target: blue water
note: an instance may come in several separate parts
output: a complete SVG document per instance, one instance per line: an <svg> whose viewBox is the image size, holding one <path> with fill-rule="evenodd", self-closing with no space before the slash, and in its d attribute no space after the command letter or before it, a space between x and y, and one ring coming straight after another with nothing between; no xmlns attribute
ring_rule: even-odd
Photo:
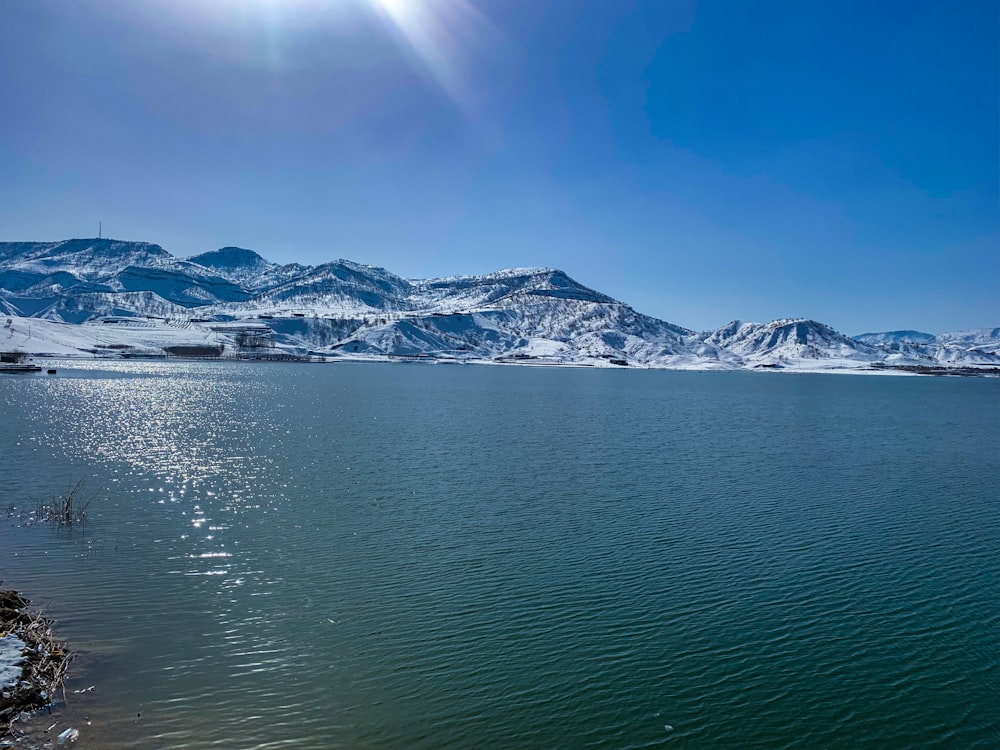
<svg viewBox="0 0 1000 750"><path fill-rule="evenodd" d="M1000 739L1000 380L411 365L308 365L159 362L60 364L59 374L0 379L0 507L15 506L0 527L0 580L25 592L58 618L58 632L80 651L64 706L41 723L81 728L80 748L293 748L998 747ZM81 479L90 502L87 525L70 531L22 524L23 512Z"/></svg>

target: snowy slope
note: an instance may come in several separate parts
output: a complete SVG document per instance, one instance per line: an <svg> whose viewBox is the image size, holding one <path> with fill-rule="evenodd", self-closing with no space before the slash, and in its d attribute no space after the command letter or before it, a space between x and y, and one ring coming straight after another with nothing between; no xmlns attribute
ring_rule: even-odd
<svg viewBox="0 0 1000 750"><path fill-rule="evenodd" d="M985 363L1000 365L1000 328L987 328L945 333L938 336L937 341L939 347L935 355L938 362L949 365L959 365Z"/></svg>
<svg viewBox="0 0 1000 750"><path fill-rule="evenodd" d="M435 279L414 281L410 302L415 309L444 310L469 309L500 305L518 294L522 300L528 295L553 299L568 299L604 303L616 302L610 298L575 282L564 273L555 269L535 268L521 269L507 269L484 275L470 276L457 276Z"/></svg>
<svg viewBox="0 0 1000 750"><path fill-rule="evenodd" d="M509 305L499 305L496 300L478 308L466 305L459 311L425 314L415 313L392 319L379 319L360 325L348 339L332 346L331 350L388 356L460 358L464 359L537 360L559 363L610 363L612 359L626 361L634 365L662 365L677 357L689 357L693 354L684 338L686 330L640 314L619 302L601 302L526 294L527 298L512 298ZM458 295L461 302L468 302L468 296Z"/></svg>
<svg viewBox="0 0 1000 750"><path fill-rule="evenodd" d="M118 356L124 353L163 355L164 347L192 345L216 346L227 339L206 327L189 324L168 325L161 322L133 319L110 323L93 322L79 325L34 318L13 318L8 326L6 319L0 327L0 351L18 351L39 355L62 356Z"/></svg>
<svg viewBox="0 0 1000 750"><path fill-rule="evenodd" d="M946 343L959 345L963 344L973 346L987 346L1000 344L1000 328L985 328L979 329L945 333L938 336L936 340L940 343Z"/></svg>
<svg viewBox="0 0 1000 750"><path fill-rule="evenodd" d="M113 293L107 292L90 292L62 295L53 301L41 300L49 304L34 313L34 317L60 322L75 323L83 323L93 319L111 316L140 317L150 316L160 318L184 319L191 316L192 310L188 307L170 302L151 291Z"/></svg>
<svg viewBox="0 0 1000 750"><path fill-rule="evenodd" d="M403 302L412 286L405 280L380 268L364 265L345 260L338 260L308 269L258 296L250 307L263 308L282 306L305 307L316 307L349 310L405 309Z"/></svg>
<svg viewBox="0 0 1000 750"><path fill-rule="evenodd" d="M76 239L49 243L0 243L0 288L17 291L42 283L48 278L61 275L83 281L95 281L112 276L131 266L151 266L164 261L174 260L172 255L158 245L142 242L127 242L105 239Z"/></svg>

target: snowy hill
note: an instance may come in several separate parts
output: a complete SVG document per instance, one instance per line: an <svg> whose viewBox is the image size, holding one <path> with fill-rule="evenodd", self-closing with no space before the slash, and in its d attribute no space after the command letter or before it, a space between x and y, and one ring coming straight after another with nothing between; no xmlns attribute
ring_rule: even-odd
<svg viewBox="0 0 1000 750"><path fill-rule="evenodd" d="M865 334L854 338L859 341L877 346L885 362L909 364L917 362L945 366L984 365L1000 365L1000 328L985 328L934 335L913 331L900 331Z"/></svg>
<svg viewBox="0 0 1000 750"><path fill-rule="evenodd" d="M870 363L880 359L878 352L868 345L848 337L825 324L806 319L783 319L765 323L746 323L734 321L715 331L703 335L702 340L741 357L747 362L758 364L786 365L808 360L831 360L839 362Z"/></svg>
<svg viewBox="0 0 1000 750"><path fill-rule="evenodd" d="M188 261L208 269L251 292L260 292L277 286L306 272L308 267L298 264L291 264L283 266L268 261L254 251L236 247L226 247L217 250L190 257Z"/></svg>
<svg viewBox="0 0 1000 750"><path fill-rule="evenodd" d="M985 328L964 331L944 333L937 337L938 343L963 344L971 346L994 345L1000 344L1000 328Z"/></svg>
<svg viewBox="0 0 1000 750"><path fill-rule="evenodd" d="M277 267L252 250L229 246L188 258L189 262L214 270L220 275L237 283L246 283L253 287L253 281Z"/></svg>
<svg viewBox="0 0 1000 750"><path fill-rule="evenodd" d="M910 331L864 334L853 339L820 322L802 318L751 324L735 321L715 331L699 333L637 312L626 304L576 282L559 269L518 267L487 274L419 280L402 278L386 270L342 259L315 266L274 264L251 250L230 246L180 260L153 243L87 239L48 243L0 243L0 311L11 322L0 331L0 349L18 348L34 353L149 356L180 350L224 351L234 356L312 355L345 359L404 358L445 361L652 367L686 369L775 369L820 370L869 369L875 364L918 366L994 366L1000 363L1000 328L936 335Z"/></svg>
<svg viewBox="0 0 1000 750"><path fill-rule="evenodd" d="M377 310L406 308L404 302L411 289L409 282L382 269L345 260L339 260L309 268L261 294L254 302L257 309L278 306L290 306L347 310Z"/></svg>
<svg viewBox="0 0 1000 750"><path fill-rule="evenodd" d="M499 304L518 295L524 300L529 295L559 299L571 299L602 303L616 302L611 298L578 284L561 271L543 268L528 269L507 269L484 275L433 279L415 282L413 300L416 305L424 309L467 307L476 307Z"/></svg>
<svg viewBox="0 0 1000 750"><path fill-rule="evenodd" d="M876 346L884 344L906 343L927 344L934 344L937 338L932 334L910 330L904 330L902 331L896 331L876 333L865 333L854 337L854 339L863 343Z"/></svg>
<svg viewBox="0 0 1000 750"><path fill-rule="evenodd" d="M142 242L125 242L103 239L79 239L55 242L0 243L0 290L21 291L44 284L53 279L72 283L70 280L95 282L112 276L131 266L151 266L174 259L169 253L158 245Z"/></svg>
<svg viewBox="0 0 1000 750"><path fill-rule="evenodd" d="M148 310L131 307L140 299L129 293L152 292L164 301L187 307L197 307L222 301L245 301L250 295L241 287L204 266L175 258L158 245L141 242L126 242L104 239L92 239L45 243L0 243L0 296L9 308L30 316L43 316L56 320L64 320L59 312L68 305L78 310L77 318L87 311L79 309L81 296L90 295L98 304L88 317L101 314L109 307L140 314L150 314Z"/></svg>

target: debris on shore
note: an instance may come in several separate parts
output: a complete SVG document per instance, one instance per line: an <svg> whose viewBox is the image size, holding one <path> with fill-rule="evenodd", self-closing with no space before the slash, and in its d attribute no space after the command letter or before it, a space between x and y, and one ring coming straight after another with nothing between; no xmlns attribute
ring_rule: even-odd
<svg viewBox="0 0 1000 750"><path fill-rule="evenodd" d="M44 708L52 704L57 693L62 690L67 671L73 655L64 644L56 640L51 628L52 622L40 613L29 609L30 602L13 590L0 590L0 738L10 732L13 724L22 714Z"/></svg>

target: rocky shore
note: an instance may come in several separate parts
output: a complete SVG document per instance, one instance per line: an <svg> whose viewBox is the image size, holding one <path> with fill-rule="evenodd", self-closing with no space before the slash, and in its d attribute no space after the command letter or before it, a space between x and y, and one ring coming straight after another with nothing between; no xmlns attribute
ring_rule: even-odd
<svg viewBox="0 0 1000 750"><path fill-rule="evenodd" d="M55 639L52 629L52 621L30 607L30 602L15 591L0 589L0 747L3 739L14 732L13 725L23 713L45 708L55 700L55 696L61 691L72 656L64 644Z"/></svg>

